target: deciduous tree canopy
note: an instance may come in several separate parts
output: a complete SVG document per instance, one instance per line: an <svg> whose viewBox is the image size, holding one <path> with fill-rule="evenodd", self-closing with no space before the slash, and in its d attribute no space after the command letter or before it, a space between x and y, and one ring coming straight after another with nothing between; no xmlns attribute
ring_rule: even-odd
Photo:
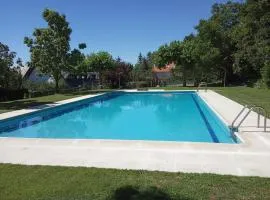
<svg viewBox="0 0 270 200"><path fill-rule="evenodd" d="M270 79L269 75L270 35L270 1L266 0L248 0L242 3L229 1L223 4L214 4L212 7L212 16L206 20L201 20L196 27L197 33L186 37L183 41L175 41L169 44L162 45L157 51L153 53L153 59L155 63L162 66L166 63L170 62L174 62L182 68L183 72L183 81L185 84L185 73L202 74L208 73L208 77L217 76L218 79L223 80L224 85L229 84L250 83L254 83L262 78L264 84L270 87L269 81Z"/></svg>
<svg viewBox="0 0 270 200"><path fill-rule="evenodd" d="M24 41L26 45L30 48L31 58L31 66L39 68L41 72L45 73L50 74L54 77L55 82L55 86L56 92L58 89L58 84L63 70L69 70L68 68L69 66L67 62L68 58L68 53L70 49L69 40L70 42L70 35L72 31L66 19L65 15L62 15L55 11L47 9L45 9L43 13L43 18L47 23L49 27L36 29L33 33L33 38L25 37Z"/></svg>

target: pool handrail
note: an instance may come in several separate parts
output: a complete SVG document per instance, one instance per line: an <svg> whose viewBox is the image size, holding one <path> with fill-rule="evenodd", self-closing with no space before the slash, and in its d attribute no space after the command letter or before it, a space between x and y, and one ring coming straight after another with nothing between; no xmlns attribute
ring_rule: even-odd
<svg viewBox="0 0 270 200"><path fill-rule="evenodd" d="M197 92L200 90L198 89L204 87L205 88L205 92L207 92L208 86L207 87L207 82L200 82L197 88Z"/></svg>
<svg viewBox="0 0 270 200"><path fill-rule="evenodd" d="M267 124L267 112L263 107L255 105L245 105L235 118L232 123L231 126L232 129L236 128L238 131L238 129L248 116L251 112L252 111L257 110L258 117L257 120L257 128L260 128L260 116L263 115L264 115L264 132L266 132ZM241 120L238 124L237 126L234 126L237 120L242 114L247 108L248 110L248 111Z"/></svg>

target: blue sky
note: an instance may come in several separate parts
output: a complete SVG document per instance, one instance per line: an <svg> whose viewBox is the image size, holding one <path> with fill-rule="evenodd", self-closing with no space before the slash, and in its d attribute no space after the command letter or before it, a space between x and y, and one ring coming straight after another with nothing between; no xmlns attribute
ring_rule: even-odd
<svg viewBox="0 0 270 200"><path fill-rule="evenodd" d="M85 42L87 46L83 53L96 52L102 50L108 51L115 57L119 56L123 59L130 62L135 63L139 52L145 54L156 49L162 44L175 40L181 40L186 35L194 31L194 27L199 21L199 19L207 19L210 15L211 5L216 2L220 3L226 0L79 0L75 1L67 0L12 0L8 1L4 0L0 0L1 6L0 18L1 22L0 41L9 46L11 50L17 52L17 55L25 61L29 61L29 50L23 43L23 38L32 34L34 28L46 26L41 14L44 8L50 8L66 15L73 31L71 37L71 48L77 47L78 43Z"/></svg>

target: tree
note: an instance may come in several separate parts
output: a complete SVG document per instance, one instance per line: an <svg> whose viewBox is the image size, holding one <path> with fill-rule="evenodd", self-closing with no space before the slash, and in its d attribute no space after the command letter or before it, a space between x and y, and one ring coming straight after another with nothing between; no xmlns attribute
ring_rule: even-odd
<svg viewBox="0 0 270 200"><path fill-rule="evenodd" d="M148 64L150 68L154 67L153 58L153 53L149 51L147 54L145 59L146 59Z"/></svg>
<svg viewBox="0 0 270 200"><path fill-rule="evenodd" d="M73 49L68 55L68 65L70 65L70 71L74 74L80 74L85 73L83 63L85 59L85 55L79 50L86 48L86 44L84 43L82 43L78 45L79 49Z"/></svg>
<svg viewBox="0 0 270 200"><path fill-rule="evenodd" d="M145 66L142 66L146 64L145 62L145 58L142 54L141 51L138 56L137 63L135 65L135 70L138 71L142 71Z"/></svg>
<svg viewBox="0 0 270 200"><path fill-rule="evenodd" d="M157 51L153 52L151 56L153 63L158 66L163 66L171 62L175 63L177 68L181 70L183 74L183 82L185 86L186 77L191 73L198 79L200 75L214 80L221 79L225 87L227 84L252 83L262 78L263 82L269 85L270 42L269 38L270 32L270 28L269 24L270 18L270 0L247 0L243 3L230 1L212 6L212 14L209 19L201 20L196 27L197 34L188 36L182 41L176 41L160 46Z"/></svg>
<svg viewBox="0 0 270 200"><path fill-rule="evenodd" d="M196 51L197 45L195 38L195 36L191 34L191 35L185 37L184 41L182 43L181 61L181 65L184 66L184 73L186 74L183 74L184 80L185 83L187 81L185 80L187 75L186 76L187 70L188 70L193 73L193 77L195 80L195 72L196 72L195 68L197 64L199 58L198 51Z"/></svg>
<svg viewBox="0 0 270 200"><path fill-rule="evenodd" d="M183 45L181 41L174 41L169 44L161 45L157 51L153 53L153 60L155 64L156 65L160 67L165 66L168 64L173 63L175 64L177 68L182 71L183 85L184 86L186 86L186 77L187 65L184 65L182 58Z"/></svg>
<svg viewBox="0 0 270 200"><path fill-rule="evenodd" d="M109 53L104 51L100 51L100 52L89 54L91 55L86 56L86 57L82 65L83 68L85 72L91 72L95 71L99 73L100 81L102 85L103 82L103 78L104 80L103 74L104 72L109 70L113 67L114 63L114 61L112 55Z"/></svg>
<svg viewBox="0 0 270 200"><path fill-rule="evenodd" d="M10 88L15 89L21 88L22 84L22 77L20 71L21 66L22 68L22 60L19 58L17 59L15 67L14 64L14 60L16 56L16 53L11 51L10 50L8 46L0 42L0 87L6 88Z"/></svg>
<svg viewBox="0 0 270 200"><path fill-rule="evenodd" d="M234 54L235 62L235 68L236 72L240 75L241 79L246 81L251 80L255 81L261 77L261 72L263 78L265 77L263 73L267 67L270 60L269 56L270 52L269 48L270 44L269 36L270 34L270 28L269 24L270 18L270 1L264 0L254 1L256 0L248 0L243 6L240 16L240 22L232 32L234 42L236 43L237 50Z"/></svg>
<svg viewBox="0 0 270 200"><path fill-rule="evenodd" d="M263 68L262 69L262 75L263 81L266 86L266 87L270 88L270 62L266 62Z"/></svg>
<svg viewBox="0 0 270 200"><path fill-rule="evenodd" d="M88 46L84 43L81 43L78 45L79 49L84 49Z"/></svg>
<svg viewBox="0 0 270 200"><path fill-rule="evenodd" d="M119 58L117 58L112 66L109 70L105 71L104 75L104 79L110 84L110 87L114 88L118 88L127 86L128 82L131 81L131 73L133 68L132 64L123 61Z"/></svg>
<svg viewBox="0 0 270 200"><path fill-rule="evenodd" d="M13 52L10 51L8 46L0 42L0 73L1 71L0 78L0 86L6 88L10 87L9 86L10 74L10 68L13 64L13 59L15 58L16 54L17 53Z"/></svg>
<svg viewBox="0 0 270 200"><path fill-rule="evenodd" d="M197 57L196 65L195 69L197 73L195 74L198 75L198 73L200 77L198 77L199 79L207 82L210 80L217 80L220 76L220 65L219 61L221 60L220 56L220 52L218 48L214 47L211 42L202 40L198 37L196 39L196 43L197 45L195 51L195 55L199 57Z"/></svg>
<svg viewBox="0 0 270 200"><path fill-rule="evenodd" d="M139 53L138 59L138 63L139 65L142 64L143 57L141 53Z"/></svg>
<svg viewBox="0 0 270 200"><path fill-rule="evenodd" d="M210 43L213 47L219 49L220 56L220 60L217 61L219 65L218 69L223 76L224 86L226 83L230 83L236 80L234 76L233 67L234 61L233 54L237 50L234 42L233 42L231 33L234 27L236 27L239 23L239 17L241 9L241 3L235 3L230 1L224 4L214 4L212 7L212 16L207 20L201 20L199 24L196 28L198 32L198 36L206 43Z"/></svg>
<svg viewBox="0 0 270 200"><path fill-rule="evenodd" d="M142 59L141 70L144 71L148 71L150 68L148 61L146 58L144 58Z"/></svg>
<svg viewBox="0 0 270 200"><path fill-rule="evenodd" d="M23 62L21 58L19 58L16 60L16 64L17 65L13 66L13 73L14 71L13 75L12 79L11 79L13 83L13 86L19 89L21 89L23 86L23 78L22 74L21 69L23 66Z"/></svg>
<svg viewBox="0 0 270 200"><path fill-rule="evenodd" d="M57 93L59 86L59 81L61 77L61 73L65 70L68 70L69 65L67 63L68 57L68 53L70 49L69 40L70 42L70 35L72 31L66 19L65 15L62 15L55 11L47 9L43 10L43 18L47 23L49 27L43 28L37 28L33 33L33 38L25 37L24 41L26 45L30 48L31 58L31 66L39 68L41 72L52 75L55 81L55 89Z"/></svg>

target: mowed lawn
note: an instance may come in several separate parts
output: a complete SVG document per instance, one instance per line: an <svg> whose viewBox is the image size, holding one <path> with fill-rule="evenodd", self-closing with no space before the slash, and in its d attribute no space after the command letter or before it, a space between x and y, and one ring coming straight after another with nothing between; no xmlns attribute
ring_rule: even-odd
<svg viewBox="0 0 270 200"><path fill-rule="evenodd" d="M215 199L269 199L270 195L270 179L255 177L241 177L204 174L174 173L137 171L88 168L36 166L22 166L18 165L0 164L0 200L7 200L15 199L22 200L70 200L78 199L97 200L170 200Z"/></svg>
<svg viewBox="0 0 270 200"><path fill-rule="evenodd" d="M23 99L12 101L0 102L0 113L2 113L20 109L26 109L30 107L46 104L52 103L70 98L72 98L81 95L76 95L70 94L72 95L62 94L54 94L56 95L52 95L46 96L33 98Z"/></svg>
<svg viewBox="0 0 270 200"><path fill-rule="evenodd" d="M21 109L26 109L30 107L53 103L59 101L68 99L84 95L89 94L94 94L106 92L112 90L108 90L104 89L102 90L80 91L68 93L66 94L57 94L39 97L23 99L12 101L0 102L0 113L2 113L16 110Z"/></svg>
<svg viewBox="0 0 270 200"><path fill-rule="evenodd" d="M242 104L242 105L249 104L254 104L258 106L261 106L266 109L269 115L270 113L270 89L260 89L244 87L234 87L232 88L221 88L213 89L217 92L229 98Z"/></svg>

